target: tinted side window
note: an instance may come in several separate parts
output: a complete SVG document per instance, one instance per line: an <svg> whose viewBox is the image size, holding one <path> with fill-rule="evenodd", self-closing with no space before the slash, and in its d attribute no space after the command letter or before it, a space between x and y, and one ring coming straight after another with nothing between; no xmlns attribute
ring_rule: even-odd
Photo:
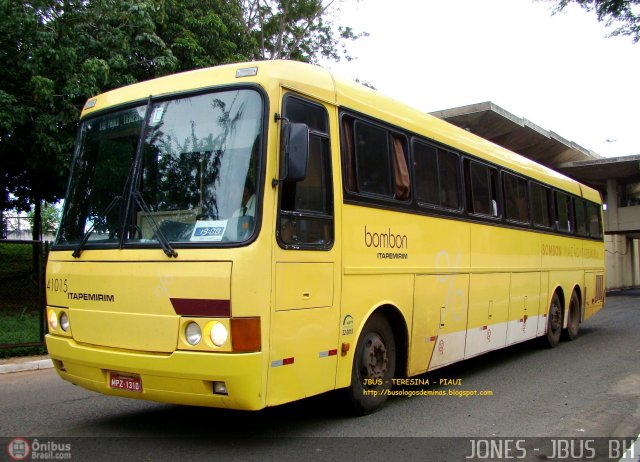
<svg viewBox="0 0 640 462"><path fill-rule="evenodd" d="M533 221L536 226L545 227L551 227L550 216L550 200L551 194L550 189L536 183L531 183L532 209Z"/></svg>
<svg viewBox="0 0 640 462"><path fill-rule="evenodd" d="M392 197L391 182L391 174L389 137L386 130L370 124L359 121L356 121L354 125L355 131L355 154L358 188L360 192Z"/></svg>
<svg viewBox="0 0 640 462"><path fill-rule="evenodd" d="M419 202L432 205L440 205L439 184L438 172L437 151L435 147L421 143L414 143L413 147L414 161L414 169L416 185L416 197Z"/></svg>
<svg viewBox="0 0 640 462"><path fill-rule="evenodd" d="M414 152L414 169L416 181L416 197L420 203L454 209L460 209L459 189L459 159L457 155L442 149L420 142L414 142L413 148Z"/></svg>
<svg viewBox="0 0 640 462"><path fill-rule="evenodd" d="M571 198L566 194L556 191L555 194L556 226L559 231L569 232L573 232L572 220L570 212L571 210Z"/></svg>
<svg viewBox="0 0 640 462"><path fill-rule="evenodd" d="M576 232L580 235L587 236L587 231L586 214L585 210L586 204L584 200L580 199L574 199L574 212L576 227Z"/></svg>
<svg viewBox="0 0 640 462"><path fill-rule="evenodd" d="M459 159L458 155L439 149L438 152L438 161L440 180L440 193L442 206L454 209L460 209L461 205L460 200L460 172Z"/></svg>
<svg viewBox="0 0 640 462"><path fill-rule="evenodd" d="M380 126L344 115L341 122L342 132L342 147L345 167L344 171L346 187L349 191L404 201L411 199L411 184L407 158L407 145L405 136L392 131Z"/></svg>
<svg viewBox="0 0 640 462"><path fill-rule="evenodd" d="M503 178L503 186L506 218L512 220L525 223L529 222L528 195L527 181L520 177L508 173L504 173Z"/></svg>
<svg viewBox="0 0 640 462"><path fill-rule="evenodd" d="M499 217L498 201L496 184L497 170L484 164L467 160L465 172L468 195L468 202L469 212L475 214L480 214L495 217Z"/></svg>
<svg viewBox="0 0 640 462"><path fill-rule="evenodd" d="M587 207L588 222L589 230L589 234L591 237L602 238L602 229L600 208L598 205L589 203Z"/></svg>

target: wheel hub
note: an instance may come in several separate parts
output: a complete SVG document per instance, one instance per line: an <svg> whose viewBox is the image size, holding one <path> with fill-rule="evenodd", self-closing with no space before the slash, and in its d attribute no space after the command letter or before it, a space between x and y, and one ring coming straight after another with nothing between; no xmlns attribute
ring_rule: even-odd
<svg viewBox="0 0 640 462"><path fill-rule="evenodd" d="M363 350L363 361L362 361L364 377L374 379L382 379L387 371L388 365L388 357L386 347L378 335L368 339Z"/></svg>

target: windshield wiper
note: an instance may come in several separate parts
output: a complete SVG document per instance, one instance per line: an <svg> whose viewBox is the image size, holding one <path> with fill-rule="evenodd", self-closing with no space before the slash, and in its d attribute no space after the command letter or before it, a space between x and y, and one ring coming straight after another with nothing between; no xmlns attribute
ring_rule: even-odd
<svg viewBox="0 0 640 462"><path fill-rule="evenodd" d="M133 197L143 213L143 216L148 220L152 227L163 251L169 257L177 258L178 254L173 248L168 240L161 230L160 227L155 220L148 206L144 200L141 193L138 191L133 191Z"/></svg>
<svg viewBox="0 0 640 462"><path fill-rule="evenodd" d="M87 242L90 236L95 229L97 224L102 224L106 223L107 215L111 210L122 198L122 196L115 196L100 215L102 217L92 224L92 225L84 234L80 242L73 251L72 256L75 258L79 258L81 254L83 249Z"/></svg>

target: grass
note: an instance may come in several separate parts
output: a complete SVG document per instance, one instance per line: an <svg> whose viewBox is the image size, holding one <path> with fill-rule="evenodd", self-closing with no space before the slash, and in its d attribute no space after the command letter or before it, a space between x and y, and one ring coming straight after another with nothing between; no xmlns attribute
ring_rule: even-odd
<svg viewBox="0 0 640 462"><path fill-rule="evenodd" d="M21 314L9 313L0 313L0 326L3 326L0 330L0 345L5 344L15 344L40 342L40 317L39 313L26 312ZM0 358L4 357L19 356L37 354L44 354L47 350L43 347L17 347L6 349L0 349Z"/></svg>
<svg viewBox="0 0 640 462"><path fill-rule="evenodd" d="M21 313L27 310L31 311L40 309L38 293L39 289L38 271L37 264L34 269L33 244L0 243L0 313Z"/></svg>
<svg viewBox="0 0 640 462"><path fill-rule="evenodd" d="M0 243L0 261L3 263L0 266L0 280L11 277L27 273L34 273L32 266L33 262L33 246L30 244Z"/></svg>
<svg viewBox="0 0 640 462"><path fill-rule="evenodd" d="M40 283L38 277L38 267L34 268L33 249L33 244L9 243L0 243L0 344L15 344L40 342L40 307L38 294ZM7 349L0 349L0 358L6 357L39 354L44 354L47 350L43 347L14 347Z"/></svg>

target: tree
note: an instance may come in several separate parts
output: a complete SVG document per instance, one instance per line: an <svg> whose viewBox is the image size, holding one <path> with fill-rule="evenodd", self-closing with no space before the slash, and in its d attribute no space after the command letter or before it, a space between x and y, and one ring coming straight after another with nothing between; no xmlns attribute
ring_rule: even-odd
<svg viewBox="0 0 640 462"><path fill-rule="evenodd" d="M54 202L63 195L80 110L87 98L102 91L176 70L176 60L155 32L152 18L153 4L147 1L128 0L115 2L107 0L37 0L18 3L13 0L0 0L0 78L3 83L0 93L0 175L3 181L3 190L0 196L0 209L14 208L27 211L33 203L35 208L34 239L40 235L40 208L42 201Z"/></svg>
<svg viewBox="0 0 640 462"><path fill-rule="evenodd" d="M289 59L314 63L322 57L338 61L342 58L351 59L346 50L346 42L366 34L356 34L351 27L335 26L330 16L335 0L241 0L243 15L243 27L246 38L253 44L253 59Z"/></svg>
<svg viewBox="0 0 640 462"><path fill-rule="evenodd" d="M248 60L252 54L250 44L245 38L242 26L242 10L239 1L217 0L155 0L156 10L154 14L158 34L167 45L177 60L179 70L187 70L211 66L226 63Z"/></svg>
<svg viewBox="0 0 640 462"><path fill-rule="evenodd" d="M41 213L42 231L46 233L52 234L56 233L59 226L60 221L61 217L61 213L59 209L53 204L48 203L44 203L41 209ZM33 222L35 219L35 206L31 211L27 213L27 217Z"/></svg>
<svg viewBox="0 0 640 462"><path fill-rule="evenodd" d="M597 16L598 20L605 23L607 27L616 25L617 26L610 35L615 36L623 35L632 37L633 43L640 41L640 10L638 6L640 4L640 0L548 0L556 3L553 10L554 14L563 10L570 4L577 4L588 11L595 11Z"/></svg>

